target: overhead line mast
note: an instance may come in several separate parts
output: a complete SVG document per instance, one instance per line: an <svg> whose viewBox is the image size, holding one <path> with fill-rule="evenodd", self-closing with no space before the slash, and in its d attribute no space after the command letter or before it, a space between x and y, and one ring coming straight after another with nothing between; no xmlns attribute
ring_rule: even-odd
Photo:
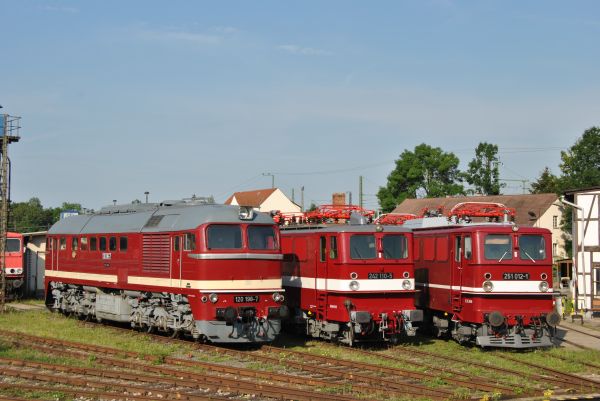
<svg viewBox="0 0 600 401"><path fill-rule="evenodd" d="M2 135L0 173L0 279L0 312L5 312L6 291L5 256L9 206L10 184L10 161L8 157L8 147L10 143L19 141L20 117L11 116L7 114L0 114L0 132Z"/></svg>

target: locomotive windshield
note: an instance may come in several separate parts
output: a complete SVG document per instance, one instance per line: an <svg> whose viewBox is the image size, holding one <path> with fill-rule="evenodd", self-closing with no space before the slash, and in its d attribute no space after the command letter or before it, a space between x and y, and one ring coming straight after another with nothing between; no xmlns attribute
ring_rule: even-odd
<svg viewBox="0 0 600 401"><path fill-rule="evenodd" d="M384 235L382 239L383 253L385 259L403 259L408 257L407 250L407 240L405 236L401 235Z"/></svg>
<svg viewBox="0 0 600 401"><path fill-rule="evenodd" d="M242 246L241 226L237 225L210 225L207 230L208 244L208 249L240 249Z"/></svg>
<svg viewBox="0 0 600 401"><path fill-rule="evenodd" d="M6 252L20 252L21 250L21 243L19 239L17 238L8 238L6 241Z"/></svg>
<svg viewBox="0 0 600 401"><path fill-rule="evenodd" d="M484 244L484 254L486 259L495 260L499 261L512 259L512 236L503 234L490 234L485 237Z"/></svg>
<svg viewBox="0 0 600 401"><path fill-rule="evenodd" d="M544 260L546 256L545 242L543 236L539 235L521 235L519 238L519 243L520 259L525 260L530 260L534 261L539 260Z"/></svg>
<svg viewBox="0 0 600 401"><path fill-rule="evenodd" d="M273 250L277 249L276 236L273 227L269 226L248 226L248 244L250 249L267 250Z"/></svg>
<svg viewBox="0 0 600 401"><path fill-rule="evenodd" d="M350 237L351 259L374 259L376 256L375 235L353 235Z"/></svg>

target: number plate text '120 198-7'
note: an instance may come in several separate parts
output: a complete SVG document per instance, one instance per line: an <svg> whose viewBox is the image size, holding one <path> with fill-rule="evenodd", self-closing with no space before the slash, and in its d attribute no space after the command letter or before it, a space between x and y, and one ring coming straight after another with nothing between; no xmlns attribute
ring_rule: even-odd
<svg viewBox="0 0 600 401"><path fill-rule="evenodd" d="M234 302L237 303L252 303L259 302L259 296L234 296Z"/></svg>
<svg viewBox="0 0 600 401"><path fill-rule="evenodd" d="M368 279L393 279L393 273L389 272L372 272L368 273Z"/></svg>
<svg viewBox="0 0 600 401"><path fill-rule="evenodd" d="M529 273L510 273L507 272L503 273L503 279L506 280L529 280L530 276Z"/></svg>

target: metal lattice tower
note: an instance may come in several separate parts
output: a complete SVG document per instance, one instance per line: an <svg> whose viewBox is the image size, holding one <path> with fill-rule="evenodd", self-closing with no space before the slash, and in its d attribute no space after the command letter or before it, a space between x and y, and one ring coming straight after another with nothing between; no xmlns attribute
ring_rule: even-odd
<svg viewBox="0 0 600 401"><path fill-rule="evenodd" d="M5 312L6 290L5 261L5 252L7 231L9 208L10 186L10 180L8 150L9 143L16 142L20 139L19 133L20 125L20 117L16 117L5 114L0 114L0 129L2 144L1 143L0 164L0 275L1 279L0 288L0 312Z"/></svg>

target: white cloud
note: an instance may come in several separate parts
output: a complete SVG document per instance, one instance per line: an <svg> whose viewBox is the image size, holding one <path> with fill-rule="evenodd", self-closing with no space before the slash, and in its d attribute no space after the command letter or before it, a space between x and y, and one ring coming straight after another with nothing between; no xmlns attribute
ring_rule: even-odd
<svg viewBox="0 0 600 401"><path fill-rule="evenodd" d="M299 55L314 56L327 55L331 55L332 53L326 50L307 47L303 47L296 45L291 44L282 45L278 46L278 48L291 54Z"/></svg>
<svg viewBox="0 0 600 401"><path fill-rule="evenodd" d="M184 42L202 45L215 45L220 43L224 39L220 36L207 34L182 31L167 31L146 30L139 32L139 36L145 39L149 40L171 42Z"/></svg>
<svg viewBox="0 0 600 401"><path fill-rule="evenodd" d="M43 10L48 11L59 12L75 14L75 13L79 13L79 9L73 7L59 6L45 6L44 5Z"/></svg>

